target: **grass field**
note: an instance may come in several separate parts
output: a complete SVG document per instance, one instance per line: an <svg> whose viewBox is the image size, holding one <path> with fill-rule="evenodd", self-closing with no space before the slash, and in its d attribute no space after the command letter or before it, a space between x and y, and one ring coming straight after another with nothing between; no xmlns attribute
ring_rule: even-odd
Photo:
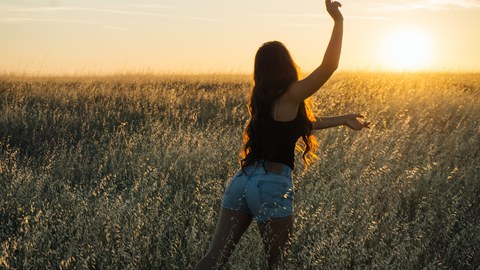
<svg viewBox="0 0 480 270"><path fill-rule="evenodd" d="M105 77L65 77L31 78L15 76L0 76L0 268L13 269L154 269L191 269L207 249L216 221L225 184L238 168L238 153L242 143L241 134L247 117L246 101L250 88L249 76L171 76L125 75ZM319 160L305 171L299 159L294 173L295 195L295 226L294 241L288 263L290 269L479 269L480 260L480 74L428 73L338 73L313 97L316 110L321 116L361 112L372 122L372 130L357 132L342 127L316 132L320 141ZM264 263L262 243L256 226L250 226L225 269L257 269Z"/></svg>

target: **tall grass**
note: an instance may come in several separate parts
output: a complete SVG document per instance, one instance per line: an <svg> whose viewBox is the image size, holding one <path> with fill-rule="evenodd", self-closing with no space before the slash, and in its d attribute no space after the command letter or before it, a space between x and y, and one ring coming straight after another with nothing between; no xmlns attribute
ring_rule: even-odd
<svg viewBox="0 0 480 270"><path fill-rule="evenodd" d="M225 184L238 168L238 152L241 146L241 132L248 117L245 102L250 89L249 78L240 76L183 77L177 76L64 77L32 78L9 76L0 79L0 267L10 269L77 268L190 269L206 250L213 232ZM480 266L480 74L432 74L342 73L334 76L313 99L318 114L330 115L354 112L365 113L373 123L372 130L358 133L341 127L317 132L320 142L319 161L306 170L298 159L295 173L295 235L288 263L290 269L384 268L403 269L433 268L438 269L474 269ZM250 227L228 263L226 269L256 269L263 265L263 248L256 225Z"/></svg>

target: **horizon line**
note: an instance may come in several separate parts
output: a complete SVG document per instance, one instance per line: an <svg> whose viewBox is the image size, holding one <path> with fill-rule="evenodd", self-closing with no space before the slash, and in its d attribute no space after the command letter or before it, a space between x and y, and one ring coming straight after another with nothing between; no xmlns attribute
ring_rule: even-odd
<svg viewBox="0 0 480 270"><path fill-rule="evenodd" d="M98 72L72 72L56 73L24 72L0 71L0 78L11 77L39 78L58 77L91 77L134 76L157 76L161 77L170 76L247 76L251 77L254 72L238 71L217 71L213 70L209 71L180 71L176 70L166 71L135 71L130 71ZM446 74L480 74L480 69L465 69L435 70L431 69L417 70L404 70L382 69L339 69L334 74L349 73L393 74ZM314 70L310 71L300 72L300 77L304 77L311 73Z"/></svg>

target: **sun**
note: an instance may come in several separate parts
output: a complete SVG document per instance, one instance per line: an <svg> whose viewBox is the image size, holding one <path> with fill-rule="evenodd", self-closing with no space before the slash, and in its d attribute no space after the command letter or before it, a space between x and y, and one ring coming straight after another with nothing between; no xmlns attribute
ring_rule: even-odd
<svg viewBox="0 0 480 270"><path fill-rule="evenodd" d="M384 68L392 70L423 70L429 68L431 60L433 47L430 36L424 31L417 28L401 28L393 31L388 34L383 41L379 50L381 63Z"/></svg>

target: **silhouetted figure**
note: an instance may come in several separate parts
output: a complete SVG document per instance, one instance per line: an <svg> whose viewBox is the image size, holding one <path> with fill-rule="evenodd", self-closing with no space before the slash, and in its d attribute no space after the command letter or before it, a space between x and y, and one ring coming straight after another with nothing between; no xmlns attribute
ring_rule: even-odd
<svg viewBox="0 0 480 270"><path fill-rule="evenodd" d="M343 30L343 17L338 8L342 5L337 1L326 0L326 9L335 22L331 38L323 60L319 67L303 80L298 80L298 72L295 64L285 46L278 41L268 42L262 45L256 53L254 71L254 83L249 104L250 119L244 132L244 144L242 150L241 168L232 179L225 191L220 215L209 250L194 269L218 269L227 261L239 240L255 217L264 243L268 269L273 269L285 254L291 239L293 224L293 192L291 172L294 168L294 153L297 140L301 137L304 142L303 161L308 164L317 156L313 153L318 143L311 131L344 125L356 130L370 127L368 122L362 123L356 118L363 117L359 114L353 114L330 117L315 117L309 107L308 98L316 92L332 75L338 66L341 49Z"/></svg>

